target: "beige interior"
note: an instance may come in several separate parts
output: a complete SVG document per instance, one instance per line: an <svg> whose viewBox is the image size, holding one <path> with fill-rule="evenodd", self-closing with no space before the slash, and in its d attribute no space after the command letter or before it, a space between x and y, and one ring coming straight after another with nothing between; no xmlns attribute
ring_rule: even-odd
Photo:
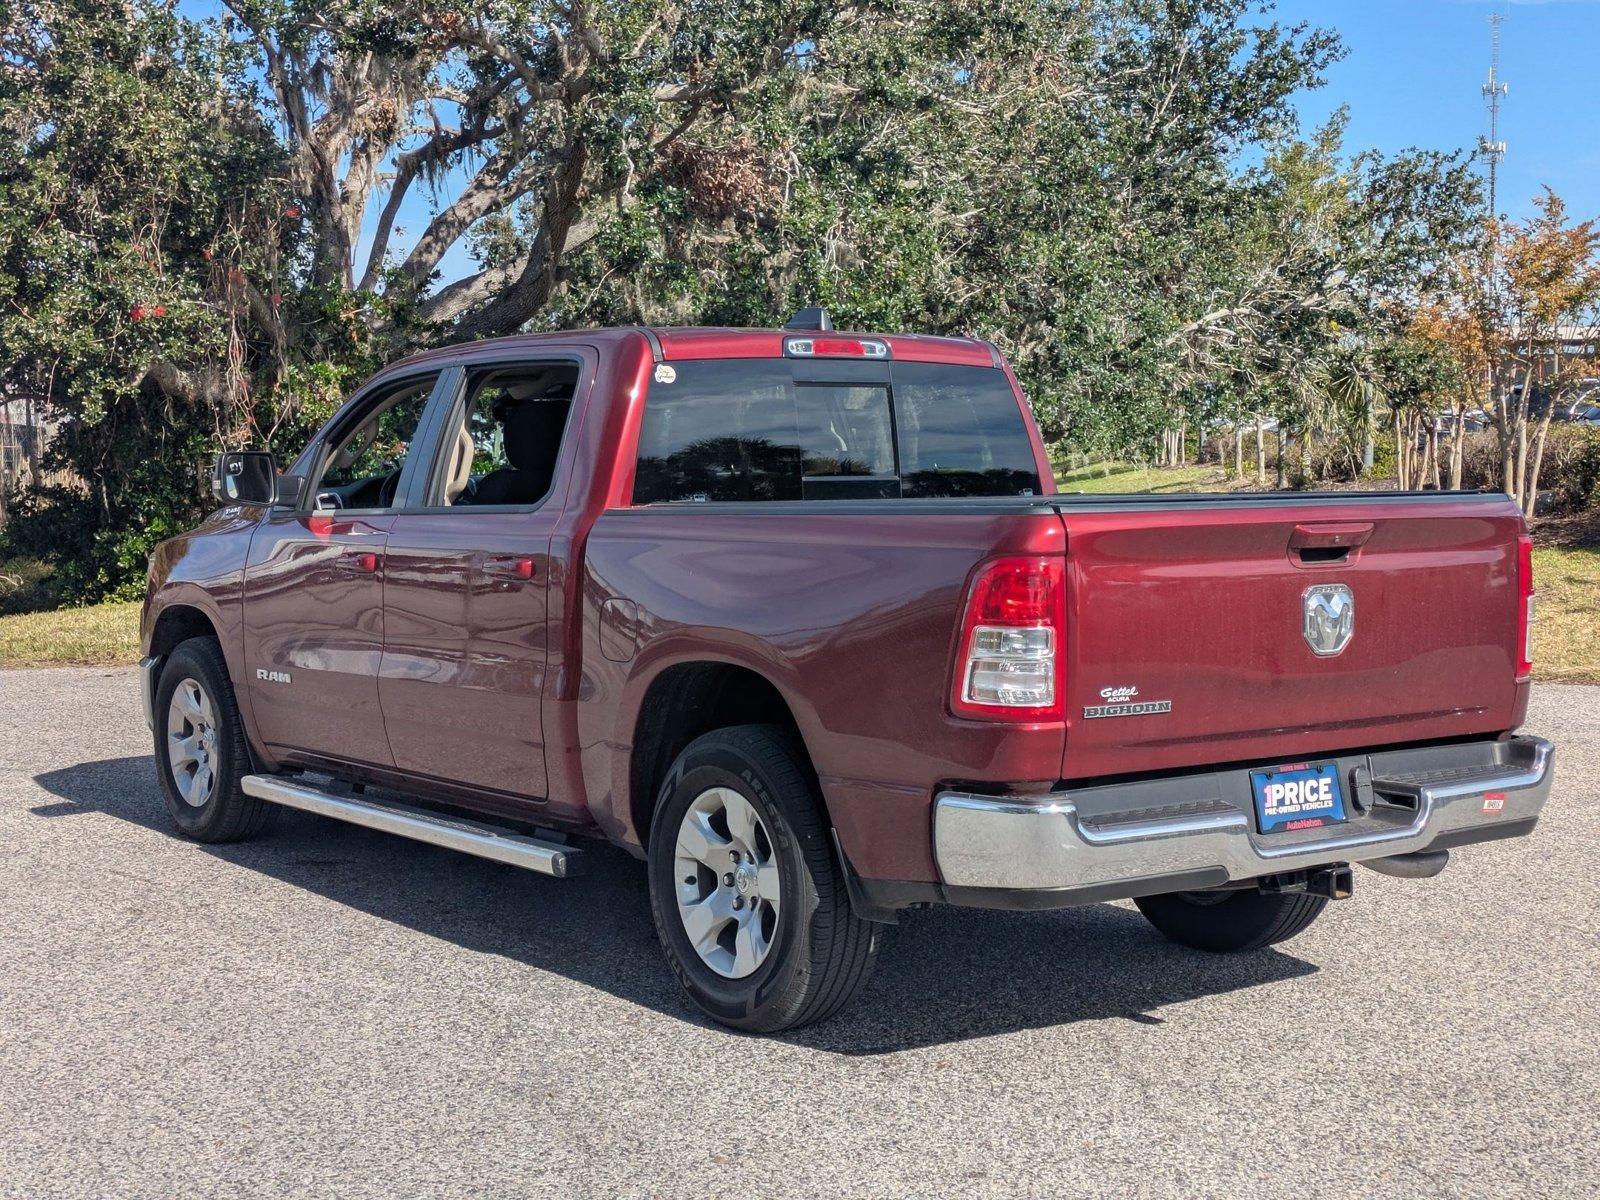
<svg viewBox="0 0 1600 1200"><path fill-rule="evenodd" d="M460 495L464 492L470 481L472 464L474 457L474 442L464 425L459 431L451 461L449 473L445 487L445 503L454 504Z"/></svg>

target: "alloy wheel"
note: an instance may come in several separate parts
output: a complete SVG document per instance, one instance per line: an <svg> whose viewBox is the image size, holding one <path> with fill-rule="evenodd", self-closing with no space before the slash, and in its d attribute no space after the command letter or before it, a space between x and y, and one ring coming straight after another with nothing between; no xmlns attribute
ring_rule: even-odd
<svg viewBox="0 0 1600 1200"><path fill-rule="evenodd" d="M732 979L746 978L761 966L771 951L780 909L780 878L773 842L756 808L737 790L717 786L701 793L689 806L680 823L674 857L678 913L690 942L703 962L720 976Z"/></svg>
<svg viewBox="0 0 1600 1200"><path fill-rule="evenodd" d="M201 808L210 800L216 788L218 765L218 743L217 720L213 703L201 684L192 678L184 678L174 690L169 703L167 723L169 770L178 793L190 807Z"/></svg>

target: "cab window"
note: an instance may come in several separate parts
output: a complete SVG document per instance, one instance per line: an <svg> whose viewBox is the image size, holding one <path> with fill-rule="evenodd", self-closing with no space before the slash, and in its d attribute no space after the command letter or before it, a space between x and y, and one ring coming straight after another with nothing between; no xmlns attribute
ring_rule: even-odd
<svg viewBox="0 0 1600 1200"><path fill-rule="evenodd" d="M442 456L429 504L448 507L531 506L541 503L551 490L578 379L578 366L570 360L477 371L468 376L464 401L440 443Z"/></svg>
<svg viewBox="0 0 1600 1200"><path fill-rule="evenodd" d="M401 474L438 375L409 379L393 390L379 393L360 412L349 417L343 427L334 433L321 475L308 491L313 509L380 509L394 507Z"/></svg>

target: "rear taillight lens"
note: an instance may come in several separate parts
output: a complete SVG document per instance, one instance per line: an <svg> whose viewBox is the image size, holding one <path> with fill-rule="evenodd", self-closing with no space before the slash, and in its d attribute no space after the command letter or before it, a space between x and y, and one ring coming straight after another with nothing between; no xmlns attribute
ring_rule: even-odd
<svg viewBox="0 0 1600 1200"><path fill-rule="evenodd" d="M958 643L951 702L956 715L1031 721L1059 718L1064 710L1061 649L1064 639L1065 601L1065 560L1047 557L1017 557L994 560L981 567L970 587Z"/></svg>
<svg viewBox="0 0 1600 1200"><path fill-rule="evenodd" d="M1518 538L1518 589L1519 597L1518 620L1518 657L1517 680L1525 680L1531 676L1532 660L1532 627L1534 619L1534 595L1532 561L1532 538L1524 534Z"/></svg>

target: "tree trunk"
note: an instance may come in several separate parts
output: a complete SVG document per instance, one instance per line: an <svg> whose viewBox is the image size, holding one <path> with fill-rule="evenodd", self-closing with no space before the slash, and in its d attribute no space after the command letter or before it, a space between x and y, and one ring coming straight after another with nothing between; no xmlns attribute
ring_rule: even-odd
<svg viewBox="0 0 1600 1200"><path fill-rule="evenodd" d="M1242 423L1235 422L1235 431L1234 477L1243 479L1243 455L1244 435Z"/></svg>
<svg viewBox="0 0 1600 1200"><path fill-rule="evenodd" d="M1264 437L1264 420L1259 414L1256 418L1255 433L1256 455L1256 470L1258 486L1266 486L1266 455Z"/></svg>
<svg viewBox="0 0 1600 1200"><path fill-rule="evenodd" d="M7 444L10 434L10 401L0 401L0 528L5 527L7 515L6 506L10 480L8 461Z"/></svg>
<svg viewBox="0 0 1600 1200"><path fill-rule="evenodd" d="M1431 422L1425 428L1419 418L1417 433L1423 440L1420 462L1415 481L1416 488L1420 490L1426 487L1430 474L1434 467L1435 443Z"/></svg>
<svg viewBox="0 0 1600 1200"><path fill-rule="evenodd" d="M1464 460L1465 420L1465 408L1460 408L1454 415L1454 425L1451 443L1450 490L1461 490Z"/></svg>
<svg viewBox="0 0 1600 1200"><path fill-rule="evenodd" d="M1396 467L1397 484L1400 490L1408 490L1407 449L1403 417L1400 409L1394 409L1392 414L1395 443Z"/></svg>
<svg viewBox="0 0 1600 1200"><path fill-rule="evenodd" d="M1546 441L1554 410L1554 396L1539 423L1531 465L1526 477L1526 497L1522 505L1524 514L1528 518L1533 518L1537 502L1539 478Z"/></svg>

